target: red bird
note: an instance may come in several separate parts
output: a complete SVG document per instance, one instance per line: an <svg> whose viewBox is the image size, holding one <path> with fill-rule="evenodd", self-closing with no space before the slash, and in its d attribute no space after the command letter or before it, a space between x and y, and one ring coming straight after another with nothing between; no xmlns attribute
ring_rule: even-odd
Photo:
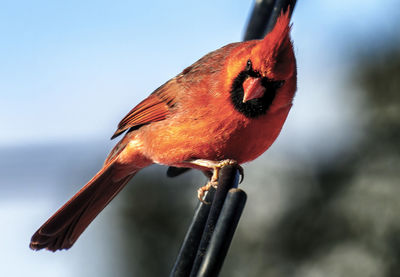
<svg viewBox="0 0 400 277"><path fill-rule="evenodd" d="M212 185L216 185L219 167L227 163L241 164L255 159L267 150L278 136L289 112L296 89L296 63L290 36L289 11L279 17L274 28L264 39L230 44L206 55L160 87L128 113L119 124L113 138L127 131L122 140L116 145L107 158L102 169L80 190L46 222L41 226L31 239L30 247L35 250L46 248L52 251L70 248L91 222L140 169L155 163L181 168L197 168L213 176L209 184L199 190L199 198Z"/></svg>

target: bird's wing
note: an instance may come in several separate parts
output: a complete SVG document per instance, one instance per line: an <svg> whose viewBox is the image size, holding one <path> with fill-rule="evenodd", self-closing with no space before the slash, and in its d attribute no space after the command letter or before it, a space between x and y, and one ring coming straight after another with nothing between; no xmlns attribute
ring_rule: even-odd
<svg viewBox="0 0 400 277"><path fill-rule="evenodd" d="M163 120L168 117L176 103L176 93L180 88L174 79L161 86L148 97L131 110L121 121L118 125L118 128L111 138L112 139L118 136L128 129L136 127L137 128L149 123L158 121Z"/></svg>

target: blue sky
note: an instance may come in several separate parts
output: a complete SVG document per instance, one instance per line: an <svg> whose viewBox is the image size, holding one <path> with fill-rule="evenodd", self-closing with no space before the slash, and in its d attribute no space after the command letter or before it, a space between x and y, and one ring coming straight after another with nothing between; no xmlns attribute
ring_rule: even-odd
<svg viewBox="0 0 400 277"><path fill-rule="evenodd" d="M1 129L0 146L43 143L59 141L107 140L121 118L135 105L160 85L205 54L228 43L241 40L247 18L252 6L252 1L17 1L2 1L0 12L0 123ZM351 113L356 107L346 103L354 101L343 96L342 78L350 64L348 56L359 48L373 46L394 32L399 16L396 0L376 1L352 1L344 3L336 1L299 1L293 16L293 34L299 69L299 87L295 105L288 121L288 129L303 141L321 140L318 134L306 136L304 130L321 130L320 135L326 133L324 129L341 128L346 118L335 115L339 107L350 112L346 116L351 118Z"/></svg>
<svg viewBox="0 0 400 277"><path fill-rule="evenodd" d="M25 143L26 139L37 141L78 139L112 132L118 121L128 110L157 87L204 54L234 40L239 40L250 4L232 7L228 6L228 1L212 4L210 9L210 3L196 4L157 1L123 2L86 1L46 2L27 2L10 1L1 11L0 31L1 35L0 56L1 125L4 132L0 139L0 143Z"/></svg>

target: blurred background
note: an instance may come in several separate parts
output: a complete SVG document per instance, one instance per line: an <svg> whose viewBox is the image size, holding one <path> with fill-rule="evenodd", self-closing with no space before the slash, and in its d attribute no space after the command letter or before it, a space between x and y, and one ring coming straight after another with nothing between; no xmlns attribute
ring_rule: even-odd
<svg viewBox="0 0 400 277"><path fill-rule="evenodd" d="M166 167L154 166L142 171L88 228L70 250L55 253L31 251L28 246L31 236L41 224L94 175L115 142L109 140L119 121L129 110L159 86L205 54L228 43L241 40L253 5L252 1L107 1L5 1L0 2L0 214L2 245L0 255L0 276L167 276L171 269L197 203L196 191L206 180L199 172L191 172L170 180L165 175ZM294 11L292 33L298 65L298 90L293 108L278 140L263 156L245 166L246 177L241 187L248 193L248 201L220 276L398 276L400 269L400 68L400 6L397 0L351 1L299 1Z"/></svg>

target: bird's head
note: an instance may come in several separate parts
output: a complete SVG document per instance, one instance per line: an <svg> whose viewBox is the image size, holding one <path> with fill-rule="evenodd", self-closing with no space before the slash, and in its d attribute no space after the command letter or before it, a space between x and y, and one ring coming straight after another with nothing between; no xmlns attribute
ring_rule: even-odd
<svg viewBox="0 0 400 277"><path fill-rule="evenodd" d="M231 86L231 98L235 108L246 116L255 118L263 114L272 109L278 109L283 106L291 105L292 100L296 89L296 63L292 43L290 38L289 9L286 13L282 13L278 19L276 24L272 31L266 35L264 39L256 41L245 42L237 51L229 62L231 65L231 72L227 73L232 76L233 82Z"/></svg>

